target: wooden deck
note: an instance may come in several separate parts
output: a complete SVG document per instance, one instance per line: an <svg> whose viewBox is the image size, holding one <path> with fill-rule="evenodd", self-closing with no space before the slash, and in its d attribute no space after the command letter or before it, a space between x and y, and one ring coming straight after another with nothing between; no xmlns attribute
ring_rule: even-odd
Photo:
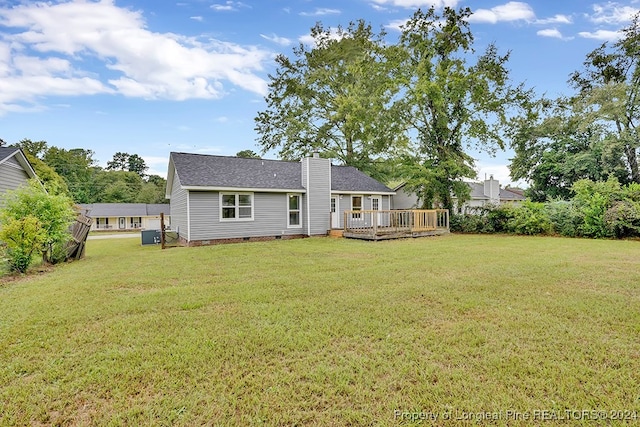
<svg viewBox="0 0 640 427"><path fill-rule="evenodd" d="M449 232L449 210L437 209L435 210L376 210L344 211L343 237L370 240L378 240L441 235Z"/></svg>

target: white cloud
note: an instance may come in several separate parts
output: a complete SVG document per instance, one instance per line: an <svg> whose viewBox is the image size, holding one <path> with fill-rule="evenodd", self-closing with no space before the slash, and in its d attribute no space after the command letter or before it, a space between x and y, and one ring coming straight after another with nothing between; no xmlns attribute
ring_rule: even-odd
<svg viewBox="0 0 640 427"><path fill-rule="evenodd" d="M536 24L546 25L549 24L572 24L573 22L572 18L570 16L559 14L556 15L550 18L536 20Z"/></svg>
<svg viewBox="0 0 640 427"><path fill-rule="evenodd" d="M531 21L535 20L535 14L532 8L527 3L514 1L494 7L490 9L476 9L469 18L469 22L482 23L489 23L494 24L498 22L523 20L526 21Z"/></svg>
<svg viewBox="0 0 640 427"><path fill-rule="evenodd" d="M41 97L57 95L86 95L104 93L117 93L131 97L178 100L193 98L218 98L226 94L222 83L230 83L248 91L263 95L267 92L267 82L256 74L272 56L271 52L248 46L208 39L153 32L146 28L142 13L115 6L114 0L91 2L83 0L72 0L60 3L27 3L9 8L0 8L0 41L0 104L0 112L9 109L9 105L26 103L35 104Z"/></svg>
<svg viewBox="0 0 640 427"><path fill-rule="evenodd" d="M220 12L231 11L237 11L241 9L242 8L249 8L251 7L241 2L229 1L227 1L223 4L213 4L209 7L216 11L222 11Z"/></svg>
<svg viewBox="0 0 640 427"><path fill-rule="evenodd" d="M621 38L622 34L620 32L614 31L602 30L598 30L593 32L580 32L577 34L581 37L589 39L594 39L604 41L615 41Z"/></svg>
<svg viewBox="0 0 640 427"><path fill-rule="evenodd" d="M204 18L201 16L191 16L190 19L200 22L203 22Z"/></svg>
<svg viewBox="0 0 640 427"><path fill-rule="evenodd" d="M260 34L261 37L267 40L283 46L287 46L291 44L291 40L287 38L283 37L280 37L274 34L270 36L264 35L265 34Z"/></svg>
<svg viewBox="0 0 640 427"><path fill-rule="evenodd" d="M557 38L563 40L565 40L565 38L560 31L554 28L552 29L548 29L538 30L537 35L544 37Z"/></svg>
<svg viewBox="0 0 640 427"><path fill-rule="evenodd" d="M301 12L300 15L309 17L312 16L321 16L339 14L341 13L341 11L337 9L321 8L316 8L315 11L311 12Z"/></svg>
<svg viewBox="0 0 640 427"><path fill-rule="evenodd" d="M397 31L402 31L401 27L405 25L408 21L408 19L397 19L399 20L394 20L389 23L390 24L385 25L386 28Z"/></svg>
<svg viewBox="0 0 640 427"><path fill-rule="evenodd" d="M587 16L592 22L600 24L622 24L631 21L632 18L640 9L630 6L624 6L616 2L608 2L604 4L597 4L593 5L594 14Z"/></svg>
<svg viewBox="0 0 640 427"><path fill-rule="evenodd" d="M458 4L460 0L372 0L374 4L383 5L388 5L407 8L429 7L433 6L436 8L450 7L455 8Z"/></svg>

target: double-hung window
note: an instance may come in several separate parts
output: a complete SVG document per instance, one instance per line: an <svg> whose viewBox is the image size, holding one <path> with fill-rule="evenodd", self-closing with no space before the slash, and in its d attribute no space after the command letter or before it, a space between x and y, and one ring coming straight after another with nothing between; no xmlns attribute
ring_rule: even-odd
<svg viewBox="0 0 640 427"><path fill-rule="evenodd" d="M253 193L220 193L220 221L248 221L253 220Z"/></svg>
<svg viewBox="0 0 640 427"><path fill-rule="evenodd" d="M301 214L301 194L288 194L287 197L288 228L298 228L302 227Z"/></svg>

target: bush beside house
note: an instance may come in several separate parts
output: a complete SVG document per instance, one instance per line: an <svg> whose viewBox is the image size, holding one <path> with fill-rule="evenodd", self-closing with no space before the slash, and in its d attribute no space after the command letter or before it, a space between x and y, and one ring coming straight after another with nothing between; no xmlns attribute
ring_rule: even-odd
<svg viewBox="0 0 640 427"><path fill-rule="evenodd" d="M71 199L63 195L54 195L47 193L38 180L31 180L28 186L24 186L12 191L7 191L3 197L3 205L0 211L0 241L5 243L6 257L10 270L24 273L37 253L42 253L44 261L54 264L66 260L66 250L65 245L69 239L69 226L76 216Z"/></svg>
<svg viewBox="0 0 640 427"><path fill-rule="evenodd" d="M633 183L622 187L617 179L613 178L603 182L595 182L587 180L578 181L572 188L574 196L570 201L559 200L542 203L528 201L518 205L487 206L475 208L473 213L451 215L451 231L469 233L510 233L528 235L559 235L568 237L619 238L640 237L640 184Z"/></svg>

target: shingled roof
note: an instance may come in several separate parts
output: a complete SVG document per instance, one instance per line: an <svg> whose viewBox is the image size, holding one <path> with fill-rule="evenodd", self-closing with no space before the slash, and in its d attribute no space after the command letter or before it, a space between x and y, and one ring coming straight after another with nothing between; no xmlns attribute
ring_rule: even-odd
<svg viewBox="0 0 640 427"><path fill-rule="evenodd" d="M233 188L303 190L301 176L300 163L283 161L195 154L173 152L170 157L176 169L181 185L188 187L210 187Z"/></svg>
<svg viewBox="0 0 640 427"><path fill-rule="evenodd" d="M132 217L155 216L159 216L162 211L166 216L170 214L170 204L155 204L133 203L95 203L93 204L79 204L81 211L89 216L97 218L110 217Z"/></svg>
<svg viewBox="0 0 640 427"><path fill-rule="evenodd" d="M174 166L182 187L225 188L242 188L251 189L304 191L302 184L301 165L299 161L287 161L207 155L172 152L170 156L170 167L167 186L171 185L173 171L172 166ZM353 167L332 165L332 178L331 187L333 191L377 193L394 193L391 189Z"/></svg>
<svg viewBox="0 0 640 427"><path fill-rule="evenodd" d="M380 193L394 193L391 189L352 166L338 166L332 165L332 178L331 187L332 191L355 192Z"/></svg>

